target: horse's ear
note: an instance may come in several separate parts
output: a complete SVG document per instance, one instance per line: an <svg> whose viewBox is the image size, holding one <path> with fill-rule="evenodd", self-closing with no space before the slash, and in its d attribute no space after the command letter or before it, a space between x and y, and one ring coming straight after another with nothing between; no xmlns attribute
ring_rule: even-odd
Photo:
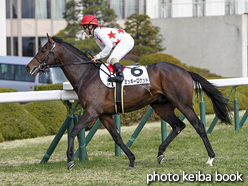
<svg viewBox="0 0 248 186"><path fill-rule="evenodd" d="M55 42L52 38L52 37L49 36L47 32L47 34L48 42L53 45Z"/></svg>

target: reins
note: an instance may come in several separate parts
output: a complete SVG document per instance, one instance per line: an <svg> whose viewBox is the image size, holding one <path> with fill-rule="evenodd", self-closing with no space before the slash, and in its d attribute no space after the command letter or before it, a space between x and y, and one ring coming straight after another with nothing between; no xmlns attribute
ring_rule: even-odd
<svg viewBox="0 0 248 186"><path fill-rule="evenodd" d="M62 67L64 66L73 65L85 64L89 64L85 70L82 75L73 88L74 91L77 87L80 81L81 81L88 70L88 67L89 69L91 62L92 64L92 60L89 61L76 62L65 64L51 65L47 65L46 68Z"/></svg>
<svg viewBox="0 0 248 186"><path fill-rule="evenodd" d="M57 42L54 43L54 45L51 45L48 41L47 43L52 47L49 53L42 61L41 61L35 54L34 59L35 57L40 64L39 69L44 72L46 68L47 70L47 68L60 67L70 65L74 65L83 64L92 63L92 60L88 61L83 61L70 63L64 64L57 64L56 55L55 57L54 49L56 45ZM55 62L55 65L48 65L46 64L49 57L50 57L51 53L53 54Z"/></svg>
<svg viewBox="0 0 248 186"><path fill-rule="evenodd" d="M92 65L92 60L86 61L75 62L64 64L57 64L56 57L54 52L54 48L55 48L57 42L54 43L54 45L52 45L48 42L49 45L52 46L52 47L49 53L42 61L35 55L34 58L36 58L39 63L40 63L39 68L41 71L45 73L45 70L49 68L60 67L71 65L88 64L89 64L85 70L82 75L73 88L74 91L77 87L79 83L83 78L88 70L90 66L91 63ZM50 57L51 53L53 54L55 62L55 65L48 65L46 64L49 57ZM106 72L95 64L96 63L93 63L96 67L103 71L108 77L111 77L111 73L109 69L109 73ZM94 56L88 51L88 54L92 57ZM99 61L107 67L105 63L103 63L100 59Z"/></svg>
<svg viewBox="0 0 248 186"><path fill-rule="evenodd" d="M101 63L109 70L109 74L105 71L99 67L94 63L96 67L103 71L106 75L108 75L109 78L111 78L110 73L111 75L111 72L105 63L103 62L99 59L100 63ZM91 51L86 52L92 57L94 56L89 52Z"/></svg>
<svg viewBox="0 0 248 186"><path fill-rule="evenodd" d="M46 65L46 68L50 68L59 67L71 65L76 65L83 64L92 63L92 60L88 61L75 62L66 64L50 65Z"/></svg>

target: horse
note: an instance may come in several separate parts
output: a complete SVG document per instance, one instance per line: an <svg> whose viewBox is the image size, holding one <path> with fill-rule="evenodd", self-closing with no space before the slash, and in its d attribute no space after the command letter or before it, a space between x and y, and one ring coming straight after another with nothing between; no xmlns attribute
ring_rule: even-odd
<svg viewBox="0 0 248 186"><path fill-rule="evenodd" d="M173 139L185 128L186 124L176 116L174 110L177 108L188 120L202 139L208 154L207 164L211 166L215 155L208 138L203 124L196 114L193 108L193 96L195 87L203 90L211 100L216 115L223 123L230 124L230 119L228 105L224 100L224 98L220 90L197 73L193 73L173 64L165 62L159 62L147 66L147 70L150 80L150 84L141 85L125 86L123 91L124 107L125 112L130 112L141 108L149 104L159 116L171 126L173 130L170 134L162 143L159 147L157 158L158 163L162 164L164 160L164 152ZM67 169L72 169L75 165L73 159L73 148L74 140L78 133L90 124L97 116L110 134L115 142L123 151L129 159L129 165L128 169L134 169L135 156L127 146L123 142L112 116L116 113L114 99L114 92L113 88L109 88L102 83L99 76L99 70L96 64L94 65L91 60L86 54L57 36L52 37L47 34L47 43L43 46L29 63L25 67L28 73L34 76L47 68L56 67L60 67L63 71L68 80L74 88L81 105L84 110L83 114L77 123L70 132L67 153Z"/></svg>

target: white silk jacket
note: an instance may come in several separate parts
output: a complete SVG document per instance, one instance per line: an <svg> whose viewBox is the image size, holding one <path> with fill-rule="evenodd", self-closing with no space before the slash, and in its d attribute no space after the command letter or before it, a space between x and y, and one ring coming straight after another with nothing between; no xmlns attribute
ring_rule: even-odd
<svg viewBox="0 0 248 186"><path fill-rule="evenodd" d="M94 34L95 40L98 45L101 49L102 51L98 54L95 56L99 59L105 58L106 57L110 54L111 50L117 46L120 42L124 43L120 41L125 38L125 45L129 43L126 42L133 44L133 40L130 35L123 30L115 28L102 27L98 27L94 30ZM127 38L131 38L129 42ZM119 52L121 53L122 51L120 50ZM118 51L114 51L117 52L118 54ZM126 37L127 36L129 37Z"/></svg>

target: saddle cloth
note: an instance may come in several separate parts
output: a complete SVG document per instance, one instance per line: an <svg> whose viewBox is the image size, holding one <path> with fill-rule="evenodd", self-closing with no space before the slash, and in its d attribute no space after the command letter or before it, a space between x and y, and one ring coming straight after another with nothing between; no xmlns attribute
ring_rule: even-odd
<svg viewBox="0 0 248 186"><path fill-rule="evenodd" d="M123 79L122 86L126 86L144 84L150 84L150 82L146 67L144 66L140 66L130 65L132 66L127 66L123 67L124 81ZM100 73L100 78L103 83L104 84L108 87L110 88L114 88L116 87L116 83L114 82L109 82L108 79L108 75L106 74L110 74L112 77L115 76L114 69L112 65L108 64L104 65L103 63L100 67L99 71ZM103 72L104 71L106 72Z"/></svg>

